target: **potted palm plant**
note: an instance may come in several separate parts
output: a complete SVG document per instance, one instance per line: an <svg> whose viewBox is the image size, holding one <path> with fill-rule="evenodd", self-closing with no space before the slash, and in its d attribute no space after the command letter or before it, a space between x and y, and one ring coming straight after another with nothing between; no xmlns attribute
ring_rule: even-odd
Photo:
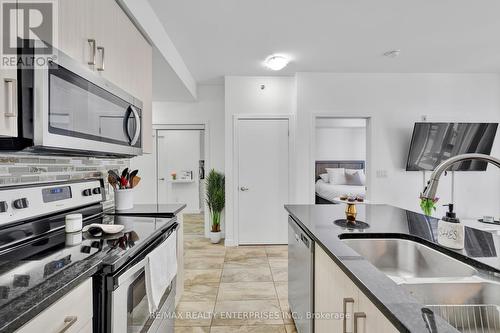
<svg viewBox="0 0 500 333"><path fill-rule="evenodd" d="M222 211L223 211L225 204L225 177L223 174L216 171L212 169L209 174L206 181L206 200L210 213L212 225L211 229L210 238L212 243L215 244L219 243L221 238L221 231L220 227Z"/></svg>

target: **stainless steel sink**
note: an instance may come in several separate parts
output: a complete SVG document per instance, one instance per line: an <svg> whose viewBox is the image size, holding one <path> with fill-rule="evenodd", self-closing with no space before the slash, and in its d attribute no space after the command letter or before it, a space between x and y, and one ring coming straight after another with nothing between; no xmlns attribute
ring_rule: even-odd
<svg viewBox="0 0 500 333"><path fill-rule="evenodd" d="M419 301L424 304L456 305L469 304L489 304L500 305L500 284L492 282L481 281L475 282L454 282L445 281L441 282L415 283L400 285Z"/></svg>
<svg viewBox="0 0 500 333"><path fill-rule="evenodd" d="M424 245L412 241L400 239L345 239L342 241L357 252L381 271L390 277L407 279L408 278L452 277L468 277L472 276L477 272L474 268L442 253Z"/></svg>
<svg viewBox="0 0 500 333"><path fill-rule="evenodd" d="M489 282L468 282L464 283L456 282L438 282L434 283L402 284L401 286L409 292L415 298L422 303L427 305L436 314L440 316L461 332L500 332L500 284Z"/></svg>

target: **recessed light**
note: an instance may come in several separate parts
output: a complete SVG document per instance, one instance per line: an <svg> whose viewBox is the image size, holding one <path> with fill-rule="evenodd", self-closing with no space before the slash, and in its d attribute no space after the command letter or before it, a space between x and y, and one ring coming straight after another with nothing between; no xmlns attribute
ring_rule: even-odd
<svg viewBox="0 0 500 333"><path fill-rule="evenodd" d="M385 57L394 58L398 57L400 54L401 50L397 49L395 50L391 50L383 53L383 54Z"/></svg>
<svg viewBox="0 0 500 333"><path fill-rule="evenodd" d="M264 63L265 66L270 69L276 71L280 70L287 66L290 60L289 58L283 55L272 55L268 57L267 57Z"/></svg>

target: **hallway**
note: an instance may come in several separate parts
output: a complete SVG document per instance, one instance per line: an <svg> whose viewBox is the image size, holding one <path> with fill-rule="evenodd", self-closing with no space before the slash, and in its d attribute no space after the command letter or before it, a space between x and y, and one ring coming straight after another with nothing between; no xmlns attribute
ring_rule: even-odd
<svg viewBox="0 0 500 333"><path fill-rule="evenodd" d="M203 235L203 214L184 214L185 288L184 294L177 308L177 316L175 332L184 333L290 333L296 332L288 307L287 294L288 283L287 262L287 246L253 246L226 248L221 244L213 245Z"/></svg>

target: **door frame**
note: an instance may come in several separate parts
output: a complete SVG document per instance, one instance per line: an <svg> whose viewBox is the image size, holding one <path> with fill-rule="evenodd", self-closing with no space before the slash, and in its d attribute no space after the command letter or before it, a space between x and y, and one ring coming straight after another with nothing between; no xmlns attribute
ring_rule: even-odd
<svg viewBox="0 0 500 333"><path fill-rule="evenodd" d="M366 186L367 190L366 195L367 200L372 198L372 179L371 174L372 156L372 150L370 144L372 136L372 115L354 115L347 113L313 113L311 117L310 130L311 135L310 138L309 157L308 178L310 179L309 184L309 197L311 201L310 203L315 204L315 188L314 184L315 170L315 165L316 157L315 159L316 137L316 122L319 118L342 119L366 119L366 140L365 144L366 154L365 164Z"/></svg>
<svg viewBox="0 0 500 333"><path fill-rule="evenodd" d="M156 203L159 204L158 188L159 172L158 174L159 166L158 168L159 160L159 156L157 130L190 130L197 126L199 127L204 126L204 147L205 169L205 177L207 176L208 172L211 168L211 156L210 133L210 121L202 121L200 122L181 122L157 124L153 124L153 140L155 140L155 169ZM210 237L210 221L208 207L204 199L204 233L205 237Z"/></svg>
<svg viewBox="0 0 500 333"><path fill-rule="evenodd" d="M288 202L290 202L292 193L294 165L293 167L294 156L295 130L293 115L289 114L239 114L237 115L233 115L233 156L232 165L233 177L232 175L233 182L231 192L233 200L233 206L232 210L233 216L233 227L234 237L232 246L239 246L239 183L239 165L238 161L239 153L239 121L244 120L288 120Z"/></svg>

